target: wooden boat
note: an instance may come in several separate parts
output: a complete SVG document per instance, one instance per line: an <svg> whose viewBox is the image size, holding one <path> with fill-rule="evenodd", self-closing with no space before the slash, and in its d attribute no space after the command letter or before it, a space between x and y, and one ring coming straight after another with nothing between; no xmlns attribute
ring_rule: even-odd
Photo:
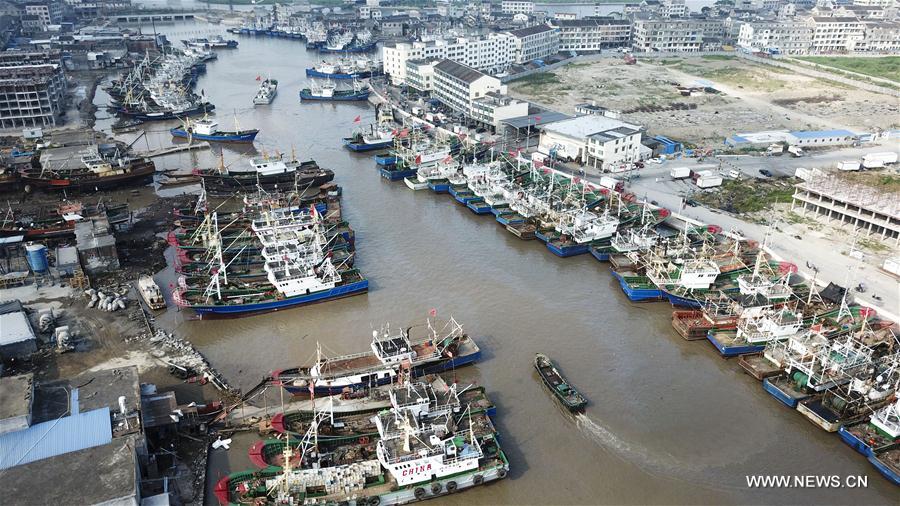
<svg viewBox="0 0 900 506"><path fill-rule="evenodd" d="M535 355L534 365L543 382L553 393L563 406L571 412L582 412L587 404L587 400L573 387L567 382L548 357L539 353Z"/></svg>

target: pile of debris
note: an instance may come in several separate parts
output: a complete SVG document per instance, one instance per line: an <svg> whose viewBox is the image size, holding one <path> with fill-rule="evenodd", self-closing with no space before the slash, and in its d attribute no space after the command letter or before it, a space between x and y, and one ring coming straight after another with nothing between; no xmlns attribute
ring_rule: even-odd
<svg viewBox="0 0 900 506"><path fill-rule="evenodd" d="M96 290L92 288L88 289L83 292L86 297L90 299L87 305L88 309L96 306L99 309L109 312L113 312L121 309L125 309L127 305L127 295L130 290L130 287L119 287L110 291Z"/></svg>
<svg viewBox="0 0 900 506"><path fill-rule="evenodd" d="M211 383L219 390L228 392L232 390L219 372L212 368L203 355L189 342L163 330L157 329L155 333L145 332L126 340L126 342L134 340L146 341L151 344L153 349L151 353L167 365L170 373L181 379L189 381L195 381L201 384Z"/></svg>

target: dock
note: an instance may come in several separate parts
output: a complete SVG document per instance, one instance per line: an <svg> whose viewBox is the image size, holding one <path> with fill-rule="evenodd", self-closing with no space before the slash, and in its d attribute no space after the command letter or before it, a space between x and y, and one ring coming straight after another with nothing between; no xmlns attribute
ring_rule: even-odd
<svg viewBox="0 0 900 506"><path fill-rule="evenodd" d="M176 145L140 153L140 155L147 158L151 158L187 151L206 149L210 148L209 142L204 142Z"/></svg>

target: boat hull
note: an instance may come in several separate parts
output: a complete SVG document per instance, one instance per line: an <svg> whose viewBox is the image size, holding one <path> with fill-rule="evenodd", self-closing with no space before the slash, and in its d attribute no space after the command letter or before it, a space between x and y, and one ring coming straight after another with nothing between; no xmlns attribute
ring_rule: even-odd
<svg viewBox="0 0 900 506"><path fill-rule="evenodd" d="M613 276L616 278L627 298L631 301L636 302L655 301L663 299L662 291L657 288L636 288L631 286L619 272L612 271Z"/></svg>
<svg viewBox="0 0 900 506"><path fill-rule="evenodd" d="M880 455L876 454L868 455L867 459L884 477L894 484L900 486L900 472L890 466L881 460Z"/></svg>
<svg viewBox="0 0 900 506"><path fill-rule="evenodd" d="M181 128L174 128L170 130L172 137L185 138L215 142L249 143L253 142L259 131L258 129L249 130L237 132L218 132L210 135L188 132Z"/></svg>
<svg viewBox="0 0 900 506"><path fill-rule="evenodd" d="M244 304L212 305L189 305L188 307L202 316L245 316L282 310L315 303L361 294L368 290L368 280L365 279L330 289L305 295L263 302Z"/></svg>
<svg viewBox="0 0 900 506"><path fill-rule="evenodd" d="M75 189L89 191L116 188L126 185L142 183L149 180L155 172L155 166L153 162L144 162L131 168L128 173L101 177L79 177L72 179L56 179L39 177L23 174L20 179L24 185L46 190L71 190Z"/></svg>
<svg viewBox="0 0 900 506"><path fill-rule="evenodd" d="M329 97L313 95L310 90L304 89L299 92L300 100L313 101L363 101L367 100L370 94L369 90L359 92L333 95Z"/></svg>
<svg viewBox="0 0 900 506"><path fill-rule="evenodd" d="M868 457L872 455L872 448L868 443L861 439L851 432L850 432L846 426L842 426L838 429L838 433L842 441L843 441L852 448L864 456Z"/></svg>
<svg viewBox="0 0 900 506"><path fill-rule="evenodd" d="M730 344L726 341L720 338L720 334L710 329L707 333L707 338L716 348L722 356L729 357L737 356L747 354L760 353L765 349L765 345L757 345L748 343L740 344Z"/></svg>
<svg viewBox="0 0 900 506"><path fill-rule="evenodd" d="M345 137L344 142L345 147L355 152L366 152L393 146L393 140L376 143L367 143L353 142L352 139L346 138Z"/></svg>
<svg viewBox="0 0 900 506"><path fill-rule="evenodd" d="M373 71L367 71L351 73L327 73L319 71L313 68L306 68L306 77L344 80L357 79L365 79L373 76Z"/></svg>
<svg viewBox="0 0 900 506"><path fill-rule="evenodd" d="M435 374L474 363L481 357L481 350L477 349L472 352L436 362L416 366L412 368L410 374L412 378L418 377L430 374ZM395 379L391 376L379 378L371 383L358 383L350 385L330 386L316 386L314 390L316 395L324 395L328 396L341 394L347 389L354 390L389 384ZM283 385L283 388L293 395L309 395L309 386Z"/></svg>

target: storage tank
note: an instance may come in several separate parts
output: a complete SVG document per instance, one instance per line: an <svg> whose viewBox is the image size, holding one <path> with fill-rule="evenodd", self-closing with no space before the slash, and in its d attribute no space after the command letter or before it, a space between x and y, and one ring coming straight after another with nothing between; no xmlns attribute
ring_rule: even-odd
<svg viewBox="0 0 900 506"><path fill-rule="evenodd" d="M48 255L46 246L32 243L25 246L27 261L33 272L40 273L47 272L49 267L48 262Z"/></svg>

